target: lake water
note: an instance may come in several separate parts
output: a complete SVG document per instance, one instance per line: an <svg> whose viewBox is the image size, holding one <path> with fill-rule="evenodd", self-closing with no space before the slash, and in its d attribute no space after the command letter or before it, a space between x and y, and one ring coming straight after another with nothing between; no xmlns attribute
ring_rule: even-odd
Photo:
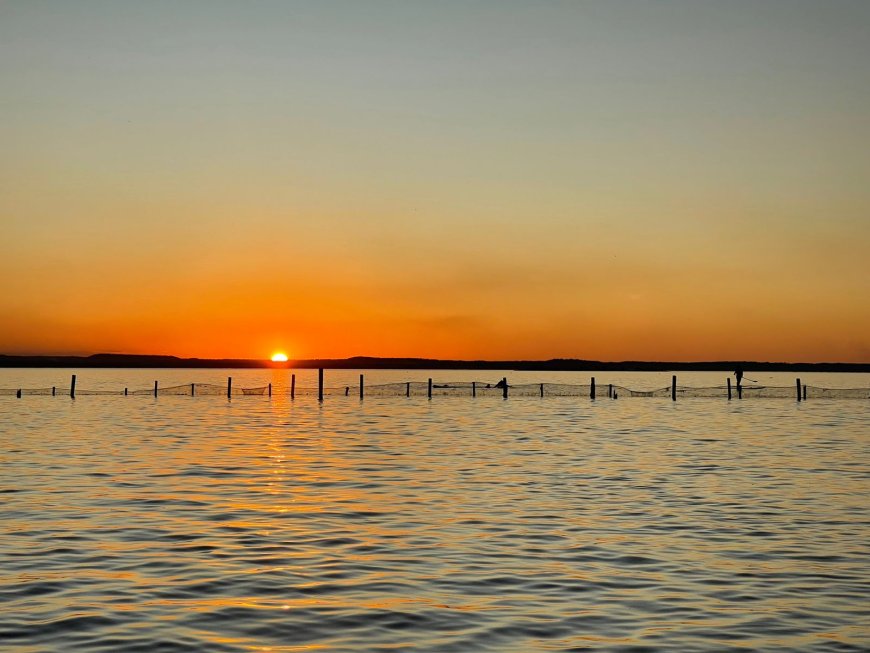
<svg viewBox="0 0 870 653"><path fill-rule="evenodd" d="M633 651L870 651L870 401L716 400L533 398L366 398L288 399L286 370L78 370L79 388L108 389L201 382L275 386L275 395L233 398L165 396L0 397L0 649L12 651ZM366 373L367 383L425 379L586 383L588 374L396 371ZM70 370L6 370L0 370L0 388L68 386ZM595 373L601 382L641 389L668 386L671 374ZM827 387L869 387L870 375L802 374L805 382ZM726 374L678 374L685 385L722 384ZM795 375L746 374L761 383L793 385ZM327 371L328 385L355 383L356 371ZM316 372L300 371L299 386L315 386Z"/></svg>

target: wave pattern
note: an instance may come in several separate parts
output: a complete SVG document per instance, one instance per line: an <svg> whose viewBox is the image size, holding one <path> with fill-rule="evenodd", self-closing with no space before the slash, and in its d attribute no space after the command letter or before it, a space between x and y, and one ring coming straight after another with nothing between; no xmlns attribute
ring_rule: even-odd
<svg viewBox="0 0 870 653"><path fill-rule="evenodd" d="M545 403L365 401L355 411L307 402L221 402L191 411L186 401L171 398L116 404L54 400L35 412L14 401L0 404L0 603L0 641L4 650L25 651L501 651L862 651L870 649L870 507L870 411L864 404L808 403L641 402L585 403L556 398Z"/></svg>

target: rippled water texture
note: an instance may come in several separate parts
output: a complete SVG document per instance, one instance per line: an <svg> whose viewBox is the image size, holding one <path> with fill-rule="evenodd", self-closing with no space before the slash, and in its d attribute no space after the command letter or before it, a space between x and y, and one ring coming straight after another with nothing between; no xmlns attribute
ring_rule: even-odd
<svg viewBox="0 0 870 653"><path fill-rule="evenodd" d="M870 410L867 402L717 401L530 399L335 399L320 405L312 399L141 397L44 398L0 400L0 606L0 649L20 651L638 651L857 651L870 649L870 508Z"/></svg>

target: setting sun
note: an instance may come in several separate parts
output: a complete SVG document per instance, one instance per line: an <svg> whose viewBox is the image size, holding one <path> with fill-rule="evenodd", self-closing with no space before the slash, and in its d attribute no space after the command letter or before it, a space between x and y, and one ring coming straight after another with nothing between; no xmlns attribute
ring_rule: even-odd
<svg viewBox="0 0 870 653"><path fill-rule="evenodd" d="M288 357L286 354L282 353L275 353L271 358L272 363L273 362L286 362L288 361Z"/></svg>

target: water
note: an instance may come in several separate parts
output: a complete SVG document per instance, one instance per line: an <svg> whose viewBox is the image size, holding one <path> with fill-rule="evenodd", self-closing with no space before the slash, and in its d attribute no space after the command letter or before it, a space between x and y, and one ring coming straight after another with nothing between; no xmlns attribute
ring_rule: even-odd
<svg viewBox="0 0 870 653"><path fill-rule="evenodd" d="M0 649L14 651L697 651L865 651L870 649L870 408L867 401L695 400L461 399L301 399L291 402L279 392L274 398L162 397L0 397ZM220 381L225 372L198 370L83 370L79 386L149 387L149 380ZM2 370L0 387L62 385L70 370ZM366 380L497 378L503 373L372 372ZM233 371L234 383L282 385L286 372ZM817 375L807 380L827 387L866 385L866 375ZM670 375L617 375L612 383L666 387ZM564 380L568 374L507 374L513 380ZM326 373L339 384L355 380L357 372Z"/></svg>

